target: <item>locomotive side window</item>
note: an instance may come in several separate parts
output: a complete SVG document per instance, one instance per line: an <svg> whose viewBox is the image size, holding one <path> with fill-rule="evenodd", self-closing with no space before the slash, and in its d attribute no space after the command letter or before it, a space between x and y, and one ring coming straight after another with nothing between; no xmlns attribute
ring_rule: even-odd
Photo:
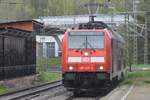
<svg viewBox="0 0 150 100"><path fill-rule="evenodd" d="M87 48L102 49L104 48L104 33L102 32L70 32L69 35L69 41L68 39L69 43L69 49L74 49Z"/></svg>

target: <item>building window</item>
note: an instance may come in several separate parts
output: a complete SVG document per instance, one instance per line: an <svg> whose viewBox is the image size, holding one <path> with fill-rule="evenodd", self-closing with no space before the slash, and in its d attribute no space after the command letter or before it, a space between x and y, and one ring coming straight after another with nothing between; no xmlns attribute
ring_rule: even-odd
<svg viewBox="0 0 150 100"><path fill-rule="evenodd" d="M47 56L48 58L53 57L55 57L55 42L48 42L50 43L46 43L46 48L47 46L46 52L47 50Z"/></svg>

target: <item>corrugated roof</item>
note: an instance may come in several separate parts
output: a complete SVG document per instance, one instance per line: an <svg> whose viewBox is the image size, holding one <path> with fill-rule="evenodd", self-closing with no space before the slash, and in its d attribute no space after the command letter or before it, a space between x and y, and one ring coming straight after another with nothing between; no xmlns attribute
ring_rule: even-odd
<svg viewBox="0 0 150 100"><path fill-rule="evenodd" d="M7 24L16 23L29 22L33 22L38 23L42 25L44 24L40 22L35 20L8 20L10 21L4 20L0 20L0 24Z"/></svg>

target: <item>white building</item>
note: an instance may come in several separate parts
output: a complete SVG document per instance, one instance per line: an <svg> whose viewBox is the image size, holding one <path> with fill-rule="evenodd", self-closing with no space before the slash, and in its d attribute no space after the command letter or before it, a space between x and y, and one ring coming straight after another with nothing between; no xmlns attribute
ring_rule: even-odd
<svg viewBox="0 0 150 100"><path fill-rule="evenodd" d="M53 36L36 36L37 48L37 56L38 56L42 57L40 56L45 57L59 57L59 56L61 52L58 44L57 43L57 42ZM64 35L60 35L58 36L61 41L62 41L62 39Z"/></svg>

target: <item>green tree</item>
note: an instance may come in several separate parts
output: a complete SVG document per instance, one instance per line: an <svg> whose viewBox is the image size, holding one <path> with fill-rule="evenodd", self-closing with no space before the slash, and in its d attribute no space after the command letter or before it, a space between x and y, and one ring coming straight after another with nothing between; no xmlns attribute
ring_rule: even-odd
<svg viewBox="0 0 150 100"><path fill-rule="evenodd" d="M0 0L0 19L7 19L5 18L9 17L9 19L17 20L18 19L22 20L23 19L29 19L38 18L40 16L48 16L65 15L83 14L88 14L88 10L84 5L88 3L90 0ZM111 0L110 6L114 7L113 9L111 8L108 9L108 12L116 12L123 11L124 7L123 7L125 0ZM91 0L102 4L105 4L107 0ZM100 7L99 9L99 13L104 13L105 11L105 7ZM18 3L22 3L20 4L8 4L12 2ZM133 0L127 0L129 2ZM6 3L1 3L4 2Z"/></svg>

